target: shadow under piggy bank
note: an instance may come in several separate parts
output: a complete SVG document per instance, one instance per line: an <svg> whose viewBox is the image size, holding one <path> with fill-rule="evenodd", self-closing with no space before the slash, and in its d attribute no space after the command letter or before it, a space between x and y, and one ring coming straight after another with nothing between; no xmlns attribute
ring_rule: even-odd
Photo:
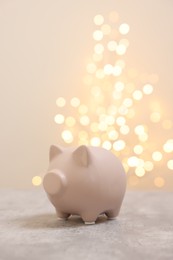
<svg viewBox="0 0 173 260"><path fill-rule="evenodd" d="M82 226L94 226L92 225L85 225L83 221L80 216L74 215L69 217L68 220L58 220L56 214L39 214L37 215L33 215L25 217L18 218L13 221L17 222L20 226L20 227L30 229L40 229L49 228L47 229L53 228L51 229L58 228L70 228ZM107 220L107 218L104 214L99 216L95 224L95 225L104 223L108 221L117 221L115 220Z"/></svg>

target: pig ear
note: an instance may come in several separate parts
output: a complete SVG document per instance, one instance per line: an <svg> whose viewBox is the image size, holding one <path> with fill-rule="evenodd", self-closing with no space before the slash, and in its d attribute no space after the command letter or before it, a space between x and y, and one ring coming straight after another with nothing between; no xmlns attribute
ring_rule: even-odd
<svg viewBox="0 0 173 260"><path fill-rule="evenodd" d="M53 158L61 153L62 153L61 147L60 149L58 146L52 145L50 147L49 156L49 160L50 162Z"/></svg>
<svg viewBox="0 0 173 260"><path fill-rule="evenodd" d="M89 164L89 155L88 148L84 145L82 145L78 147L73 153L74 161L75 159L76 163L80 165L81 166L87 167Z"/></svg>

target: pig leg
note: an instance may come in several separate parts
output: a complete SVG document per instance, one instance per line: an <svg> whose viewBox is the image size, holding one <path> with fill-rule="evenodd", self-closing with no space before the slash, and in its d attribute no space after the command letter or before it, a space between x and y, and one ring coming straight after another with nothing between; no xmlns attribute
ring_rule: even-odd
<svg viewBox="0 0 173 260"><path fill-rule="evenodd" d="M70 216L70 214L61 212L58 210L56 210L57 216L59 220L67 220Z"/></svg>
<svg viewBox="0 0 173 260"><path fill-rule="evenodd" d="M105 213L109 220L112 220L116 218L119 212L119 210L115 209L114 210L110 210L105 212Z"/></svg>
<svg viewBox="0 0 173 260"><path fill-rule="evenodd" d="M99 214L87 213L83 213L81 216L81 217L85 224L90 224L88 225L92 224L95 224L95 222Z"/></svg>

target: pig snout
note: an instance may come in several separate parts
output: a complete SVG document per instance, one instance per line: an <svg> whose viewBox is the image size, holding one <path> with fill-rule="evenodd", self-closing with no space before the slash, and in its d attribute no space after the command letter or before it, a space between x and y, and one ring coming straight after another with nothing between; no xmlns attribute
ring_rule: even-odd
<svg viewBox="0 0 173 260"><path fill-rule="evenodd" d="M46 192L51 195L59 195L57 194L63 193L62 192L66 186L67 185L67 181L65 176L60 170L54 169L50 171L45 175L45 176L43 180L43 186Z"/></svg>

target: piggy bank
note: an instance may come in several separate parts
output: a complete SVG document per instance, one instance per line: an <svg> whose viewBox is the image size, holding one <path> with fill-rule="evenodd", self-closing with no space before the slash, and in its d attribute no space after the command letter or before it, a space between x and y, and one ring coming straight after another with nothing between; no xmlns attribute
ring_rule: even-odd
<svg viewBox="0 0 173 260"><path fill-rule="evenodd" d="M48 170L43 180L43 186L47 194L50 201L55 208L59 219L67 219L71 215L80 215L85 224L94 224L100 214L105 214L108 219L114 219L119 213L125 192L126 186L126 175L122 165L118 158L109 151L98 147L90 147L82 145L77 148L63 148L53 145L50 147L49 158L50 163L48 169Z"/></svg>

